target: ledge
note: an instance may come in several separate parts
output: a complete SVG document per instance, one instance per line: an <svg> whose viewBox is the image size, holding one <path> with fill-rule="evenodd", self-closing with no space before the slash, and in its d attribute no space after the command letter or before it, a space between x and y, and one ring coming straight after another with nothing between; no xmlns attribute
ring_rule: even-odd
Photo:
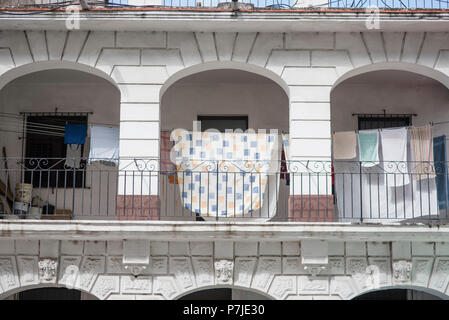
<svg viewBox="0 0 449 320"><path fill-rule="evenodd" d="M145 221L68 221L25 220L9 221L1 220L0 225L0 239L47 239L70 240L108 240L141 239L159 241L177 240L182 241L206 241L223 240L246 241L295 241L311 239L318 239L332 241L404 241L449 242L449 225L429 225L419 224L407 225L396 223L385 224L323 223L284 223L280 222L270 223L235 222L231 223L223 222L185 222Z"/></svg>
<svg viewBox="0 0 449 320"><path fill-rule="evenodd" d="M264 10L244 11L234 14L230 10L187 8L141 8L133 10L103 9L80 12L80 30L126 31L164 31L243 32L351 32L368 31L365 23L370 16L363 10L338 10L334 9L308 10ZM449 28L449 10L382 10L379 15L380 29L375 31L446 32ZM71 18L64 10L48 13L34 14L40 10L19 10L15 12L11 10L0 9L0 30L66 30L66 20ZM28 12L33 14L24 15Z"/></svg>

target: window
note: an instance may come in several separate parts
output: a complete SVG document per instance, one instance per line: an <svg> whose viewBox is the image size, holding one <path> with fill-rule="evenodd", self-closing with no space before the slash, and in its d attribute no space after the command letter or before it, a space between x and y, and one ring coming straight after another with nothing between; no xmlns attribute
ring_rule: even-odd
<svg viewBox="0 0 449 320"><path fill-rule="evenodd" d="M386 128L399 127L410 126L412 123L412 115L358 115L358 129L361 130L377 129Z"/></svg>
<svg viewBox="0 0 449 320"><path fill-rule="evenodd" d="M47 187L70 188L80 188L84 187L85 177L85 160L81 160L79 169L69 168L65 167L65 159L67 155L67 146L64 142L64 128L66 123L87 124L87 116L27 116L26 137L25 166L27 169L25 172L25 183L32 183L34 188ZM84 145L80 145L82 156L84 149Z"/></svg>
<svg viewBox="0 0 449 320"><path fill-rule="evenodd" d="M201 130L204 131L211 128L219 130L221 132L225 132L226 129L231 129L233 130L240 129L245 132L248 128L248 116L198 116L198 121L201 121Z"/></svg>

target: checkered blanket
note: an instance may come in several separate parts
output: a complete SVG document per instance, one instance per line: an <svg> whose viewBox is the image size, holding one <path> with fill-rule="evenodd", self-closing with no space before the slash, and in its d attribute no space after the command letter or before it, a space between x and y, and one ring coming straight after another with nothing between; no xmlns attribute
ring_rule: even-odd
<svg viewBox="0 0 449 320"><path fill-rule="evenodd" d="M172 160L176 165L178 174L178 183L183 203L186 208L201 215L236 217L245 216L261 208L270 191L266 190L269 171L273 160L274 151L277 146L277 134L247 133L193 132L181 130L174 130L171 137L175 142L172 154Z"/></svg>

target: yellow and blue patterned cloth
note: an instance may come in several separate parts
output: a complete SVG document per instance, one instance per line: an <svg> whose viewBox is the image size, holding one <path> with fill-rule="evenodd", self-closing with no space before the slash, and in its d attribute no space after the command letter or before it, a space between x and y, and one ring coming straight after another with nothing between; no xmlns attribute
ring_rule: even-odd
<svg viewBox="0 0 449 320"><path fill-rule="evenodd" d="M200 215L210 216L233 217L251 216L253 212L262 208L263 202L270 192L266 189L270 167L277 144L277 134L252 133L193 132L182 130L174 130L171 135L175 143L171 157L177 168L177 177L183 203L186 208Z"/></svg>

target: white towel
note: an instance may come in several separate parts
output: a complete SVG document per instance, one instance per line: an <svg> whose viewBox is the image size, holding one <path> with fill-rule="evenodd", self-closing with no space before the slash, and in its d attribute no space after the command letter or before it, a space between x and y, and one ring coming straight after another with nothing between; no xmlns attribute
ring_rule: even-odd
<svg viewBox="0 0 449 320"><path fill-rule="evenodd" d="M90 131L90 144L89 163L96 161L103 161L105 160L113 162L117 165L119 156L119 141L120 133L119 128L115 128L99 126L91 126Z"/></svg>
<svg viewBox="0 0 449 320"><path fill-rule="evenodd" d="M65 167L70 168L76 168L76 169L80 168L81 152L81 145L67 144L66 158L65 163Z"/></svg>
<svg viewBox="0 0 449 320"><path fill-rule="evenodd" d="M406 185L410 182L407 165L407 129L405 128L387 129L383 129L380 131L381 141L381 146L383 158L383 166L387 177L388 187L396 187Z"/></svg>

